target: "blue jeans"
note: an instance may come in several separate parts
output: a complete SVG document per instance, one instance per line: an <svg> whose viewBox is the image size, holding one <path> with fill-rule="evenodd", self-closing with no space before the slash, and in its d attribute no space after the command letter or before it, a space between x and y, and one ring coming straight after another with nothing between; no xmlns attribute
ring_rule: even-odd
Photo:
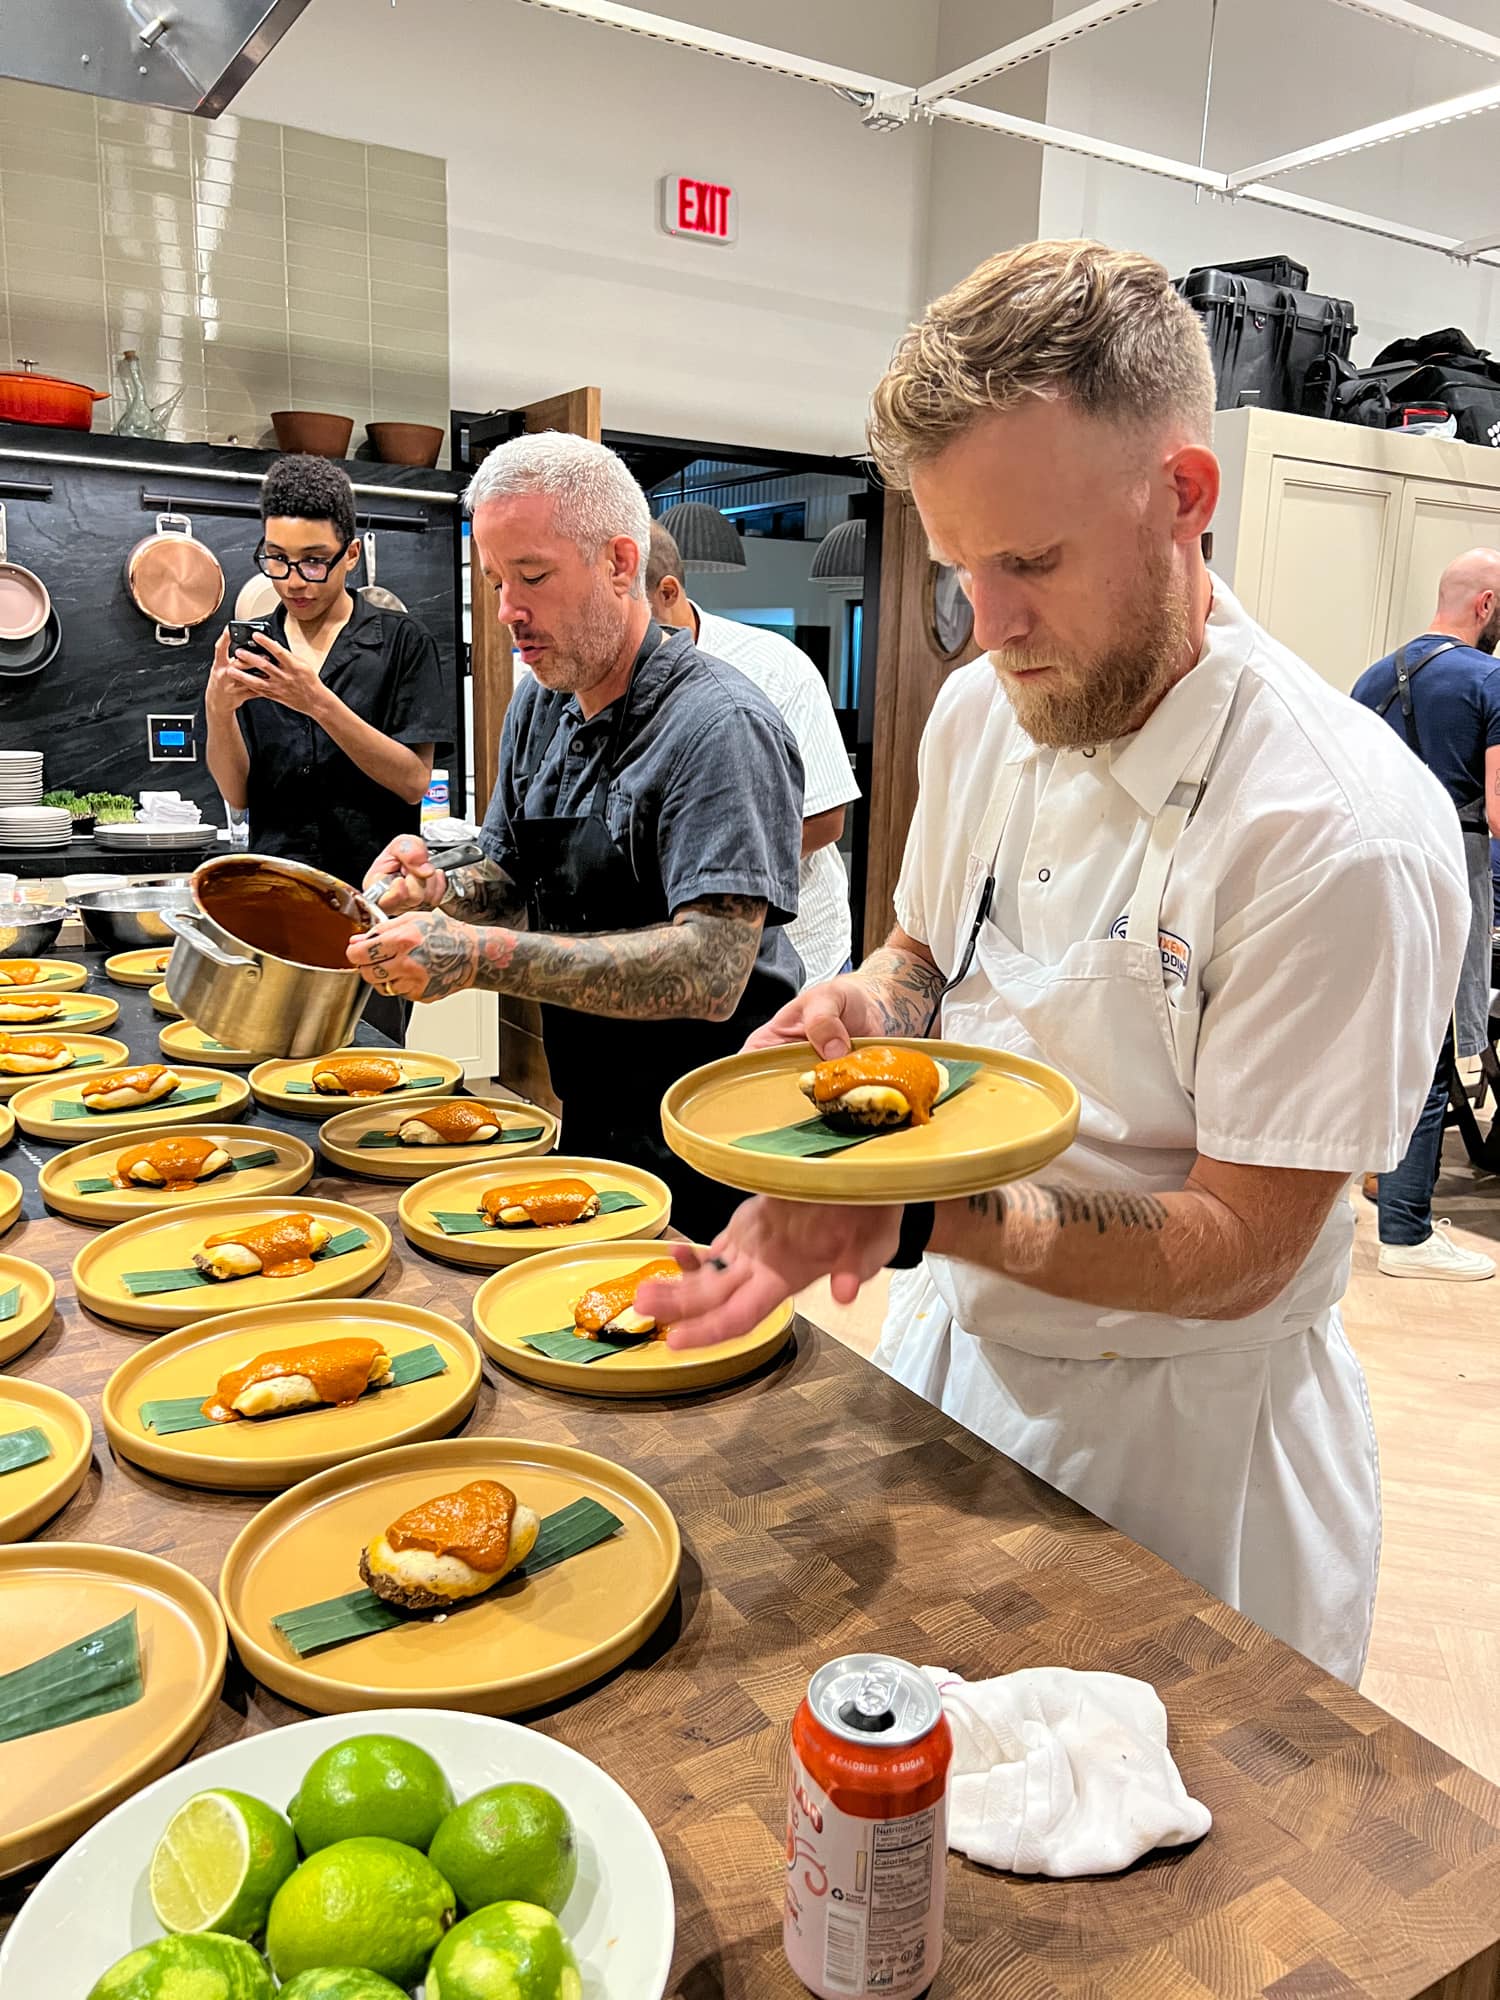
<svg viewBox="0 0 1500 2000"><path fill-rule="evenodd" d="M1434 1080L1405 1154L1395 1170L1378 1176L1379 1238L1382 1244L1413 1247L1426 1241L1432 1232L1432 1196L1437 1181L1454 1055L1451 1021L1439 1057Z"/></svg>

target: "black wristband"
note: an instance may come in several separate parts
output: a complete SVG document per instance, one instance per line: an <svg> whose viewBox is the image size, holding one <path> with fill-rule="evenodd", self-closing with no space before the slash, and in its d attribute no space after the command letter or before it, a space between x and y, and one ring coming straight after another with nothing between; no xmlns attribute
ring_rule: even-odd
<svg viewBox="0 0 1500 2000"><path fill-rule="evenodd" d="M903 1211L897 1250L887 1261L887 1268L899 1270L913 1269L920 1264L931 1238L935 1223L935 1205L929 1202L906 1204Z"/></svg>

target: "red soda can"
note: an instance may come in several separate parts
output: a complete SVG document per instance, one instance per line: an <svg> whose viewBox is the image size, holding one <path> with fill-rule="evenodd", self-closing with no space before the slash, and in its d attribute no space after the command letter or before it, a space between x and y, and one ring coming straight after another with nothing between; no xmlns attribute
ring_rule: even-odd
<svg viewBox="0 0 1500 2000"><path fill-rule="evenodd" d="M947 1784L953 1742L936 1687L910 1663L888 1656L856 1653L831 1662L816 1672L792 1722L783 1943L792 1969L820 2000L872 1994L886 2000L915 2000L936 1976L942 1956L947 1830Z"/></svg>

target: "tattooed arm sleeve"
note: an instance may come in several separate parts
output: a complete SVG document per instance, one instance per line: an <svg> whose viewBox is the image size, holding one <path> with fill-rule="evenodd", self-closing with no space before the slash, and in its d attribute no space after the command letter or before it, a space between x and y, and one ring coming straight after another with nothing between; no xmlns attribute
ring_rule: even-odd
<svg viewBox="0 0 1500 2000"><path fill-rule="evenodd" d="M932 1010L945 981L926 946L896 927L885 944L862 963L857 976L867 983L881 1016L882 1032L903 1036L924 1036Z"/></svg>
<svg viewBox="0 0 1500 2000"><path fill-rule="evenodd" d="M930 1246L933 1252L978 1264L1045 1293L1113 1310L1163 1313L1190 1319L1239 1320L1265 1309L1294 1278L1348 1180L1343 1174L1225 1163L1199 1155L1183 1187L1157 1193L1070 1184L1060 1176L1009 1185L939 1207Z"/></svg>
<svg viewBox="0 0 1500 2000"><path fill-rule="evenodd" d="M473 865L449 869L446 874L446 892L438 907L446 914L468 923L516 926L525 916L525 897L503 866L485 857Z"/></svg>
<svg viewBox="0 0 1500 2000"><path fill-rule="evenodd" d="M671 922L630 932L581 935L526 933L506 928L473 928L435 912L410 956L427 973L426 999L438 999L469 985L615 1018L648 1020L685 1019L728 1020L738 1006L756 959L766 912L765 902L733 896L709 896L678 909Z"/></svg>

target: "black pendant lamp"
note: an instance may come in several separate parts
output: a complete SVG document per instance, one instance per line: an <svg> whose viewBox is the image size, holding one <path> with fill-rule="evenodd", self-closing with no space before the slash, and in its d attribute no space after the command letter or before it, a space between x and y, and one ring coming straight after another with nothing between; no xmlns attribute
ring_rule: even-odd
<svg viewBox="0 0 1500 2000"><path fill-rule="evenodd" d="M811 567L810 576L831 587L863 582L865 573L866 523L863 519L845 521L835 526L821 541Z"/></svg>
<svg viewBox="0 0 1500 2000"><path fill-rule="evenodd" d="M746 569L747 565L740 536L723 513L709 504L695 501L681 501L666 509L660 518L661 524L676 541L685 571L721 573Z"/></svg>

